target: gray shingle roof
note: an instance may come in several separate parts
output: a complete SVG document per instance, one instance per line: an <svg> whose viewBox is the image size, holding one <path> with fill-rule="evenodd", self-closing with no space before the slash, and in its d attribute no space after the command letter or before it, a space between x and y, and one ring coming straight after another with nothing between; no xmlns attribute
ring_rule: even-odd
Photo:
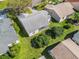
<svg viewBox="0 0 79 59"><path fill-rule="evenodd" d="M35 32L35 30L39 29L39 28L47 26L46 27L48 26L48 19L51 17L49 16L47 11L37 11L33 10L33 13L29 15L30 14L22 14L19 16L18 17L20 21L29 35L30 33Z"/></svg>
<svg viewBox="0 0 79 59"><path fill-rule="evenodd" d="M15 43L17 39L18 39L13 27L11 25L10 19L5 17L3 16L4 15L0 16L0 54L6 53L8 49L8 45L12 43ZM3 17L4 17L4 18L3 19Z"/></svg>
<svg viewBox="0 0 79 59"><path fill-rule="evenodd" d="M51 52L49 52L52 57L55 57L55 59L79 59L79 46L73 42L69 37L68 39L63 41L56 46L56 47L51 50L49 51Z"/></svg>
<svg viewBox="0 0 79 59"><path fill-rule="evenodd" d="M54 10L57 14L58 16L62 18L63 17L68 16L74 13L73 6L68 2L63 2L65 3L61 3L56 5L48 4L46 7L46 9ZM61 8L61 6L62 6L62 7ZM52 12L53 12L53 11L52 10Z"/></svg>
<svg viewBox="0 0 79 59"><path fill-rule="evenodd" d="M75 34L74 35L72 39L78 44L79 44L79 32L78 32Z"/></svg>

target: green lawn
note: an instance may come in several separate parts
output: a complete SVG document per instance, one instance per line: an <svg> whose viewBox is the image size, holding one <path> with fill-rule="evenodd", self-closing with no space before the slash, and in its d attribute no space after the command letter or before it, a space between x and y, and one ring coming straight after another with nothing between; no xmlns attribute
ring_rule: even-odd
<svg viewBox="0 0 79 59"><path fill-rule="evenodd" d="M35 59L33 58L38 59L41 55L41 54L45 49L51 45L55 44L56 43L64 40L64 37L68 34L76 30L79 30L79 26L71 25L70 23L71 28L67 30L65 28L64 33L64 34L59 37L58 37L55 39L53 39L49 36L48 35L49 41L49 45L42 48L40 48L36 49L31 46L31 42L32 38L36 36L36 35L35 35L31 37L26 37L22 36L24 35L23 31L20 31L20 29L16 22L15 21L13 25L17 33L18 37L18 38L20 41L19 46L20 44L20 48L21 47L19 52L16 57L12 58L10 58L10 57L6 55L4 56L0 56L0 59ZM55 26L61 26L62 27L67 24L66 21L60 23L54 22L51 21L49 24L49 28L51 28ZM42 34L40 33L45 33L45 31L41 31L43 32L39 32L37 35ZM50 59L49 57L48 59ZM53 47L54 46L52 46L52 47Z"/></svg>
<svg viewBox="0 0 79 59"><path fill-rule="evenodd" d="M64 34L62 35L61 36L55 39L52 39L50 36L48 36L50 41L49 43L49 45L43 48L35 49L35 48L31 47L31 39L32 37L23 37L21 35L18 35L19 39L20 39L20 46L21 46L21 48L19 53L18 56L15 57L14 59L32 59L35 58L35 59L39 58L41 56L41 53L45 50L45 48L60 41L64 40L64 37L68 34L76 30L79 30L79 26L74 26L74 25L71 25L71 28L67 30L64 31ZM62 26L66 24L65 21L61 23L51 22L49 23L49 26L50 28L54 26ZM18 26L16 25L16 23L14 23L14 26L17 31L17 34L19 32L19 29ZM42 33L44 33L44 31ZM37 34L38 35L38 34ZM34 36L33 37L34 37Z"/></svg>
<svg viewBox="0 0 79 59"><path fill-rule="evenodd" d="M38 59L41 55L42 52L49 46L58 42L63 41L65 36L70 33L76 30L79 30L79 26L75 26L70 24L71 26L71 28L67 30L64 31L64 34L59 37L58 37L55 39L53 39L49 36L48 35L49 41L49 45L44 47L45 48L42 48L36 49L31 46L31 41L34 36L32 37L25 37L21 36L24 35L23 31L20 31L20 29L18 25L17 25L15 21L13 25L18 35L18 37L20 41L19 45L21 46L20 50L17 56L13 58L10 58L10 57L6 55L4 56L0 56L0 59ZM56 26L63 26L67 24L67 23L64 22L66 21L60 23L54 22L50 22L49 25L50 28ZM5 0L5 3L0 3L0 9L2 9L6 7L7 2ZM43 31L37 34L38 35L45 32L46 31ZM36 35L35 34L35 36L36 36Z"/></svg>
<svg viewBox="0 0 79 59"><path fill-rule="evenodd" d="M1 2L0 3L0 9L3 9L7 7L7 2L9 1L5 0Z"/></svg>
<svg viewBox="0 0 79 59"><path fill-rule="evenodd" d="M38 49L36 49L31 46L31 40L32 40L32 38L35 37L33 36L33 37L24 37L22 35L24 35L24 33L22 31L20 31L20 29L19 26L16 24L16 22L14 22L13 26L14 26L15 29L18 35L18 38L20 40L20 43L19 44L21 47L20 50L18 54L16 57L12 58L9 57L9 56L5 55L4 56L0 56L0 59L38 59L41 56L41 53L49 46L56 43L64 40L64 38L68 34L76 30L79 30L79 26L75 26L70 24L71 25L71 28L67 30L64 31L64 34L59 37L58 37L56 39L52 39L50 36L48 36L49 37L49 45L44 47L44 48L38 48ZM49 24L50 29L51 27L54 27L54 26L63 26L66 25L65 21L64 22L58 23L57 22L51 22ZM2 2L0 3L0 9L2 9L6 7L7 2L5 1L4 3ZM45 31L43 31L37 34L38 36L40 33L44 33ZM19 32L21 32L19 33ZM21 33L21 34L20 34ZM36 36L36 35L35 36Z"/></svg>
<svg viewBox="0 0 79 59"><path fill-rule="evenodd" d="M71 28L67 30L64 31L64 34L59 37L58 37L55 39L53 39L49 36L48 35L49 39L49 45L44 47L45 48L40 48L36 49L31 46L31 39L35 36L37 35L35 35L32 37L23 37L22 35L21 36L19 32L20 30L19 26L14 22L14 24L13 25L18 35L18 37L20 41L19 45L21 46L20 50L17 56L13 58L11 58L7 56L2 56L2 58L0 59L35 59L33 58L38 59L40 57L42 52L49 46L58 42L63 41L65 36L70 33L76 30L79 30L79 26L71 25L70 23L71 27ZM66 25L65 21L61 23L54 22L50 22L49 25L50 28L56 26L62 26ZM44 33L46 31L43 31L37 34L38 36L40 33ZM21 34L24 34L22 31L21 30ZM50 59L49 57L48 59ZM52 45L52 47L53 47L53 46Z"/></svg>

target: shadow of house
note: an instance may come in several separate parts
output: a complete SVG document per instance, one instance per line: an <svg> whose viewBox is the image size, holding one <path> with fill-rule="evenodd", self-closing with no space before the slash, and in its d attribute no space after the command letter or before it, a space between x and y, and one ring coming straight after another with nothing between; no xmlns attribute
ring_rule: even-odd
<svg viewBox="0 0 79 59"><path fill-rule="evenodd" d="M17 25L20 29L19 34L20 36L24 37L28 37L28 35L23 26L16 16L15 14L13 18L12 16L12 19Z"/></svg>
<svg viewBox="0 0 79 59"><path fill-rule="evenodd" d="M49 51L53 49L54 47L60 43L61 42L58 42L54 44L47 47L41 54L45 56L46 58L47 59L52 59L52 57L49 53Z"/></svg>
<svg viewBox="0 0 79 59"><path fill-rule="evenodd" d="M79 30L75 30L77 31L74 31L68 34L67 35L64 39L71 38L72 38L74 34L78 32Z"/></svg>
<svg viewBox="0 0 79 59"><path fill-rule="evenodd" d="M59 23L52 17L51 18L52 20L51 21L55 23Z"/></svg>
<svg viewBox="0 0 79 59"><path fill-rule="evenodd" d="M28 35L20 21L19 21L17 17L16 16L16 20L14 20L17 24L19 26L20 30L19 32L20 36L24 37L28 37Z"/></svg>

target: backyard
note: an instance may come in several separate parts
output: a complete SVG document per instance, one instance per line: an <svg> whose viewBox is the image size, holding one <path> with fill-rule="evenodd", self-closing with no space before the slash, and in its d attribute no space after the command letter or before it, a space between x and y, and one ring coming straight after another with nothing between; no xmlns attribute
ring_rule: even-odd
<svg viewBox="0 0 79 59"><path fill-rule="evenodd" d="M37 48L37 49L32 47L31 44L31 42L32 38L36 36L36 35L32 37L24 37L19 34L19 30L20 30L16 23L14 23L14 27L16 30L16 31L18 34L20 40L20 44L21 48L19 54L14 58L12 59L35 59L39 58L45 49L46 48L51 45L61 41L65 39L63 38L65 38L67 34L71 33L76 30L79 30L79 26L74 26L76 25L68 24L72 27L70 29L66 29L64 30L64 34L60 36L55 39L53 39L49 36L48 35L49 39L49 45L42 48ZM66 21L65 21L61 23L53 22L51 21L49 24L49 26L50 28L56 26L61 26L62 27L67 24ZM38 33L38 35L42 33L45 33L45 31L41 31L43 32ZM23 34L22 31L21 34ZM21 55L22 55L22 56L21 57Z"/></svg>
<svg viewBox="0 0 79 59"><path fill-rule="evenodd" d="M19 46L20 46L20 50L19 53L14 58L9 57L6 53L5 55L2 56L0 56L1 59L36 59L40 57L44 53L45 53L44 50L48 47L58 42L63 41L67 34L72 33L73 31L75 31L75 30L79 30L79 26L76 26L66 22L66 21L59 23L58 22L52 21L49 23L49 28L52 28L52 27L57 27L57 26L63 27L64 25L70 25L70 28L69 29L64 29L64 33L55 39L54 39L51 36L47 36L49 38L49 44L46 46L41 48L34 48L34 47L32 47L32 45L31 45L31 40L32 40L32 38L34 38L36 36L40 34L42 34L45 33L48 30L42 31L37 34L31 37L27 37L26 35L24 35L24 32L21 30L18 25L19 23L16 22L13 23L13 25L18 35L18 37L20 41ZM50 59L50 58L47 58ZM17 20L17 19L16 19ZM53 20L53 19L52 20ZM46 35L46 34L45 34ZM53 47L53 46L52 47ZM47 52L47 51L46 51Z"/></svg>
<svg viewBox="0 0 79 59"><path fill-rule="evenodd" d="M49 29L55 27L60 26L61 27L65 27L63 26L68 25L71 27L67 29L64 28L64 33L58 37L54 39L55 38L53 38L49 35L46 34L46 32L48 29L44 31L41 31L37 34L31 37L27 37L27 34L26 36L25 31L24 33L22 29L24 28L20 28L21 24L19 23L17 19L12 19L13 25L13 26L15 29L18 35L18 40L19 38L20 42L18 45L20 46L19 51L20 52L16 54L16 56L11 58L10 55L7 54L7 53L1 56L0 55L0 59L37 59L47 52L49 51L47 50L48 51L44 51L49 47L51 46L52 48L55 46L52 46L56 43L60 42L64 40L66 36L74 31L79 30L79 26L74 25L74 24L69 23L68 24L66 20L60 23L59 23L53 20L55 19L52 18L49 24ZM41 35L39 34L43 34L47 35L47 36L49 39L49 44L48 45L41 48L36 48L32 47L32 44L31 43L32 39L38 35ZM2 9L6 7L6 2L1 4L0 5L0 9ZM50 59L49 57L48 59ZM55 1L56 0L54 0L54 1ZM57 1L58 1L59 0L57 0Z"/></svg>

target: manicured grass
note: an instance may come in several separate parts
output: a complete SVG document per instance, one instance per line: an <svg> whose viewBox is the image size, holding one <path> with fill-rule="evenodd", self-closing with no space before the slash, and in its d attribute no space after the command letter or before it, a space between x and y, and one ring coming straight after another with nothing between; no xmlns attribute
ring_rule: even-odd
<svg viewBox="0 0 79 59"><path fill-rule="evenodd" d="M55 38L57 39L52 39L51 36L48 36L49 40L49 45L42 48L40 48L36 49L31 46L31 42L32 38L36 36L37 35L42 34L40 33L45 33L46 30L39 33L31 37L22 36L24 35L24 34L22 30L20 30L20 29L16 22L15 21L13 25L18 35L18 39L20 40L20 44L19 42L20 47L21 47L19 52L17 56L13 58L11 58L8 56L3 56L3 58L1 59L35 59L33 58L37 59L41 56L44 51L45 54L44 50L51 45L55 44L56 43L62 41L63 41L67 34L68 34L76 30L79 30L79 26L74 26L76 25L68 24L72 27L71 28L67 30L68 29L65 29L63 35L60 35L62 36ZM49 28L51 28L57 26L61 26L62 27L67 24L66 21L60 23L54 22L51 21L49 24ZM50 59L49 57L48 59ZM53 47L54 46L52 46L52 47Z"/></svg>
<svg viewBox="0 0 79 59"><path fill-rule="evenodd" d="M55 38L57 39L52 39L49 35L48 38L49 36L49 41L50 41L48 46L47 46L43 48L36 49L31 46L31 38L33 38L35 36L31 37L24 37L20 35L18 35L20 40L20 44L21 48L19 53L18 56L17 56L13 59L35 59L33 58L38 59L41 55L41 54L45 49L47 47L60 41L63 41L65 36L70 33L76 30L79 30L79 26L71 25L70 23L71 27L71 28L67 30L64 31L64 34L59 37ZM61 23L51 22L50 21L49 26L50 28L56 26L62 26L66 25L65 21ZM16 24L15 22L14 25L15 29L17 29L17 33L19 33L19 29L20 30ZM41 32L44 33L46 31ZM37 35L39 35L38 33Z"/></svg>
<svg viewBox="0 0 79 59"><path fill-rule="evenodd" d="M19 52L17 56L13 58L11 58L8 56L3 56L3 58L1 59L35 59L33 58L37 59L41 56L45 49L51 45L55 44L56 43L64 40L64 37L68 34L76 30L79 30L79 26L71 25L70 23L71 27L71 28L67 30L65 28L64 33L64 34L59 37L58 37L55 39L53 39L49 36L48 35L49 41L49 45L44 47L45 48L40 48L36 49L31 46L31 42L32 38L36 36L37 35L35 35L31 37L25 37L21 35L20 34L19 32L21 32L22 35L23 33L24 32L19 30L21 29L19 27L14 21L14 24L13 25L18 35L18 37L20 41L19 46L20 44L20 48L21 47ZM51 28L55 26L62 26L62 27L68 23L65 23L65 21L61 23L54 22L50 22L49 25L50 29ZM40 33L44 33L46 31L43 31L37 34L38 36ZM48 59L50 59L49 57ZM52 47L53 47L54 46L52 46Z"/></svg>
<svg viewBox="0 0 79 59"><path fill-rule="evenodd" d="M17 25L15 21L13 25L18 35L18 39L20 40L20 44L19 42L20 47L21 47L19 52L17 56L13 58L10 58L10 57L6 55L2 56L0 56L0 59L38 59L42 54L47 47L61 41L63 41L67 34L68 34L76 30L79 30L79 26L75 26L70 24L71 28L67 30L65 28L63 35L60 35L62 36L55 38L57 39L53 39L49 36L48 35L49 41L49 45L42 48L40 48L36 49L31 46L31 41L34 36L30 37L25 37L23 31L21 30L20 29L18 25ZM51 28L55 26L62 26L62 27L68 23L65 23L65 21L61 23L53 22L51 21L49 24L49 28ZM0 5L0 9L2 9L6 7L6 3L8 2L2 3L1 1ZM38 35L42 33L45 33L45 31L43 31L37 34ZM35 34L35 36L36 36L36 35Z"/></svg>
<svg viewBox="0 0 79 59"><path fill-rule="evenodd" d="M9 1L5 0L1 2L0 3L0 9L3 9L7 7L7 2Z"/></svg>

